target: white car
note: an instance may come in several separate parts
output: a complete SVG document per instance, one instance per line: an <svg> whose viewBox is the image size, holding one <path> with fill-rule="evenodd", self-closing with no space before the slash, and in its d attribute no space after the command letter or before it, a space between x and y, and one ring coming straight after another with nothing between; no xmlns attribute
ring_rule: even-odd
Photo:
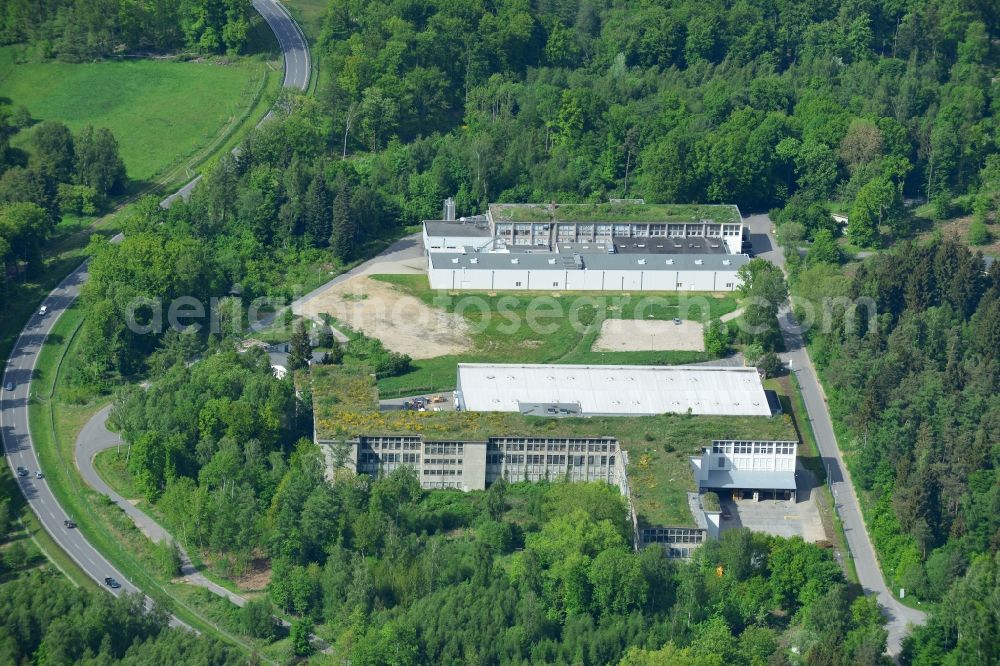
<svg viewBox="0 0 1000 666"><path fill-rule="evenodd" d="M44 317L47 313L48 309L46 305L42 305L39 309L38 314L39 316Z"/></svg>

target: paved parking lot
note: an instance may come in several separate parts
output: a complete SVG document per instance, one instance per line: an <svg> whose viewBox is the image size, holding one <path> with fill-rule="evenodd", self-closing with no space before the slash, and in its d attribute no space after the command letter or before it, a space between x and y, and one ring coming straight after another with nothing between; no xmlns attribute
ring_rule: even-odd
<svg viewBox="0 0 1000 666"><path fill-rule="evenodd" d="M720 497L724 513L728 513L731 518L721 520L721 531L742 527L746 527L752 530L784 537L801 536L807 543L828 540L814 499L815 491L801 484L797 491L799 501L765 500L757 502L750 500L742 500L735 502L727 497ZM806 474L799 473L799 479L808 478Z"/></svg>

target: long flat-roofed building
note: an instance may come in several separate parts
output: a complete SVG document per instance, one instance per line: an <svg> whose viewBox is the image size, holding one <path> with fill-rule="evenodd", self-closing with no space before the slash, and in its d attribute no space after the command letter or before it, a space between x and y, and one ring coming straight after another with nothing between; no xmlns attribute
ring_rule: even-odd
<svg viewBox="0 0 1000 666"><path fill-rule="evenodd" d="M651 415L670 413L690 413L699 415L770 416L771 412L759 374L755 368L695 366L650 366L469 364L459 363L458 368L458 399L462 409L480 412L515 412L555 416L564 415L596 416Z"/></svg>
<svg viewBox="0 0 1000 666"><path fill-rule="evenodd" d="M433 289L459 290L592 291L689 291L712 292L734 291L741 285L738 270L750 260L741 252L743 237L742 217L734 205L648 204L636 200L604 204L490 204L484 216L423 222L423 240L428 262L428 282Z"/></svg>
<svg viewBox="0 0 1000 666"><path fill-rule="evenodd" d="M433 252L428 256L428 280L431 288L447 290L582 291L657 291L716 292L736 290L740 284L738 269L750 260L746 255L601 254L531 253Z"/></svg>

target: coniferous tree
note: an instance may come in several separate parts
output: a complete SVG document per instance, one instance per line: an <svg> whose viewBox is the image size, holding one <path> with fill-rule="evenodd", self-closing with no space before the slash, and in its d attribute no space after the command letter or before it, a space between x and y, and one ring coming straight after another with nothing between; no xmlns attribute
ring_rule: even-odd
<svg viewBox="0 0 1000 666"><path fill-rule="evenodd" d="M342 261L348 260L352 254L355 232L351 209L351 194L350 187L346 180L341 180L338 185L337 192L333 207L333 226L330 244L335 256Z"/></svg>
<svg viewBox="0 0 1000 666"><path fill-rule="evenodd" d="M297 370L306 367L311 356L312 351L308 333L306 329L304 321L300 320L296 325L290 341L289 364L289 370Z"/></svg>
<svg viewBox="0 0 1000 666"><path fill-rule="evenodd" d="M324 176L320 170L311 180L306 191L304 210L304 227L311 244L315 247L323 247L329 242L331 228L331 205L330 196Z"/></svg>

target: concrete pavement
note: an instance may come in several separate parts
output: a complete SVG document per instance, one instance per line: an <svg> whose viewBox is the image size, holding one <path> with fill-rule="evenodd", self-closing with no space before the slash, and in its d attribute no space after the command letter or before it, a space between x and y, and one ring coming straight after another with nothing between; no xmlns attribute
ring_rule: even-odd
<svg viewBox="0 0 1000 666"><path fill-rule="evenodd" d="M861 586L866 594L875 594L887 620L888 640L888 653L894 657L898 656L903 638L907 635L909 625L924 624L926 615L899 602L887 586L865 525L853 484L837 443L825 396L803 341L802 330L787 306L779 314L779 323L787 351L780 356L796 375L824 465L828 471L828 478ZM785 264L784 258L771 231L771 222L765 214L747 218L751 239L758 256L770 260L784 270Z"/></svg>

